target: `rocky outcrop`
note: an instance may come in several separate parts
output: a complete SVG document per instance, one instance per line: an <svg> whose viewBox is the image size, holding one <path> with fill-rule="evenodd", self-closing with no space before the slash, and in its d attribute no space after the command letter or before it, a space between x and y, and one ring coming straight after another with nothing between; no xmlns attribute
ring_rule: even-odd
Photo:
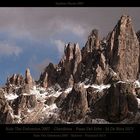
<svg viewBox="0 0 140 140"><path fill-rule="evenodd" d="M127 118L130 113L132 113L134 116L138 110L138 103L136 98L134 94L134 88L132 83L123 83L119 82L119 83L112 84L111 86L105 94L94 106L94 110L93 112L94 116L103 118L109 121L113 122L117 122L121 121L126 118Z"/></svg>
<svg viewBox="0 0 140 140"><path fill-rule="evenodd" d="M15 99L12 105L14 112L15 115L17 115L21 114L23 117L26 113L27 114L28 109L32 109L36 107L37 103L36 96L34 95L22 94L24 95L20 95L16 100Z"/></svg>
<svg viewBox="0 0 140 140"><path fill-rule="evenodd" d="M133 80L137 79L139 67L138 63L139 61L139 43L135 32L133 28L131 19L129 16L125 15L123 15L111 33L110 36L109 40L106 42L108 42L107 51L107 59L109 64L113 70L117 73L121 80L125 80L123 81L129 80Z"/></svg>
<svg viewBox="0 0 140 140"><path fill-rule="evenodd" d="M81 55L81 51L78 44L74 44L70 43L65 46L64 56L61 60L58 65L54 65L51 63L49 64L41 75L39 80L42 86L44 87L48 87L57 83L62 87L70 86L73 85L74 81L78 81L79 79L78 73L80 72L80 63L82 58Z"/></svg>
<svg viewBox="0 0 140 140"><path fill-rule="evenodd" d="M30 69L28 68L27 67L25 74L25 84L27 84L31 87L32 87L34 82L30 73Z"/></svg>
<svg viewBox="0 0 140 140"><path fill-rule="evenodd" d="M72 93L69 93L62 105L61 116L60 114L61 119L62 119L66 121L75 121L80 119L85 116L88 110L87 94L86 91L83 87L84 86L80 86L77 84L75 84L71 92Z"/></svg>
<svg viewBox="0 0 140 140"><path fill-rule="evenodd" d="M83 47L82 52L82 56L83 60L87 60L88 59L88 55L96 50L98 50L100 45L99 34L97 29L96 29L92 30L92 31L89 36L88 38L88 42L87 40L85 47Z"/></svg>
<svg viewBox="0 0 140 140"><path fill-rule="evenodd" d="M61 65L65 66L64 67L66 72L69 73L70 73L74 75L77 70L78 65L80 62L82 58L81 57L81 51L78 44L74 44L70 43L65 46L64 54L65 52L64 56L61 61Z"/></svg>
<svg viewBox="0 0 140 140"><path fill-rule="evenodd" d="M109 72L109 67L107 63L106 62L105 54L103 46L103 41L100 41L99 38L98 30L94 29L91 33L86 44L84 48L83 47L81 51L82 53L82 61L81 68L82 72L80 74L81 81L85 81L87 78L87 82L89 83L93 83L100 84L104 83L105 79L106 79Z"/></svg>
<svg viewBox="0 0 140 140"><path fill-rule="evenodd" d="M10 85L8 84L17 85L18 86L23 84L24 83L24 79L22 75L18 74L13 74L11 77L7 78L7 83L5 84Z"/></svg>
<svg viewBox="0 0 140 140"><path fill-rule="evenodd" d="M0 124L9 124L14 122L13 119L11 112L12 112L12 111L9 105L8 104L8 103L5 98L4 96L4 92L1 88L0 91Z"/></svg>
<svg viewBox="0 0 140 140"><path fill-rule="evenodd" d="M55 101L57 97L51 96L49 98L48 96L45 100L45 104L47 104L49 106L53 104L54 104Z"/></svg>
<svg viewBox="0 0 140 140"><path fill-rule="evenodd" d="M41 85L42 86L46 88L50 86L55 84L56 82L57 84L56 78L57 80L57 75L56 66L54 64L50 63L45 69L44 71L41 75L39 81Z"/></svg>
<svg viewBox="0 0 140 140"><path fill-rule="evenodd" d="M140 86L138 80L140 80L139 74L140 72L140 31L136 34L133 28L132 22L130 17L126 15L123 15L118 22L113 30L105 37L101 40L99 36L98 30L94 29L90 34L84 47L81 50L78 43L69 43L65 45L63 57L58 64L49 63L49 64L44 70L37 82L34 81L32 77L29 69L27 69L24 76L17 74L13 74L11 77L7 78L7 82L2 91L0 91L0 123L10 123L22 121L24 123L29 122L38 122L44 119L46 123L83 123L81 122L90 123L97 122L99 118L111 122L121 122L126 119L130 118L135 118L139 112L140 104ZM31 121L29 120L34 116L37 116ZM15 117L18 121L13 120ZM38 121L34 120L37 118Z"/></svg>
<svg viewBox="0 0 140 140"><path fill-rule="evenodd" d="M25 73L25 79L23 76L19 74L14 74L10 77L7 78L7 82L6 84L5 91L8 93L15 93L19 94L24 93L29 93L29 91L33 86L35 84L33 79L30 73L30 71L28 68Z"/></svg>
<svg viewBox="0 0 140 140"><path fill-rule="evenodd" d="M24 79L22 75L18 74L13 74L12 76L7 78L7 80L6 85L4 89L7 93L11 93L16 92L15 89L15 87L19 87L24 85Z"/></svg>
<svg viewBox="0 0 140 140"><path fill-rule="evenodd" d="M127 80L133 80L133 81L138 78L139 72L139 64L138 66L139 58L139 42L137 37L138 36L139 38L139 33L137 33L137 36L133 28L132 22L130 17L125 15L123 15L115 27L112 32L109 33L107 37L102 40L99 39L99 35L98 30L94 29L90 34L86 43L84 47L80 51L79 45L70 43L65 45L64 55L59 64L55 67L53 65L49 65L43 74L41 75L43 84L48 86L54 83L58 83L63 87L70 86L81 81L83 81L81 82L87 81L87 83L92 83L101 84L106 83L106 85L109 81L110 73L110 68L117 75L118 79L126 81ZM50 71L49 69L51 69L51 73Z"/></svg>
<svg viewBox="0 0 140 140"><path fill-rule="evenodd" d="M59 64L59 67L61 67L63 71L62 72L61 77L58 83L61 83L61 81L65 81L66 85L70 86L73 85L74 82L78 82L79 80L79 75L81 68L80 70L81 66L81 61L82 59L81 52L80 48L78 44L74 44L71 43L67 44L66 44L64 52L64 55Z"/></svg>
<svg viewBox="0 0 140 140"><path fill-rule="evenodd" d="M87 90L87 95L88 107L91 109L94 107L95 103L99 100L104 96L105 92L104 90L102 91L96 91L98 90L92 87L90 87L88 88L87 88L86 92Z"/></svg>
<svg viewBox="0 0 140 140"><path fill-rule="evenodd" d="M68 92L64 92L61 94L60 95L55 101L55 102L57 106L57 107L61 108L63 104L63 101L64 103L66 96L67 98Z"/></svg>

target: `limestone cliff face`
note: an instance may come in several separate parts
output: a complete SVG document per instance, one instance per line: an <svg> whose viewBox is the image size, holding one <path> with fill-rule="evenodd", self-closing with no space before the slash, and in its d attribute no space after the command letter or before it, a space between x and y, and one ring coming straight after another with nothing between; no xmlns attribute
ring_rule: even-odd
<svg viewBox="0 0 140 140"><path fill-rule="evenodd" d="M121 18L111 33L108 41L107 52L107 57L109 65L111 66L113 70L117 73L121 80L133 80L137 79L139 68L139 63L138 65L139 59L139 43L135 32L133 27L131 18L129 16L125 15L121 17Z"/></svg>

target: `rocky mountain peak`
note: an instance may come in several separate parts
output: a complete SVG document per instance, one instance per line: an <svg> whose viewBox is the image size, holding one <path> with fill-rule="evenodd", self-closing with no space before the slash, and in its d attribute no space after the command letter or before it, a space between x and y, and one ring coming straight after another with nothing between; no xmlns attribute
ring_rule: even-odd
<svg viewBox="0 0 140 140"><path fill-rule="evenodd" d="M129 16L123 15L111 33L108 41L107 52L107 57L106 57L109 63L109 64L116 73L117 73L121 80L132 80L137 79L138 70L139 52L139 43L135 32L132 24L131 19Z"/></svg>
<svg viewBox="0 0 140 140"><path fill-rule="evenodd" d="M27 68L25 74L25 83L30 85L31 87L33 84L33 80L31 75L30 70L31 69Z"/></svg>
<svg viewBox="0 0 140 140"><path fill-rule="evenodd" d="M88 41L86 43L85 47L82 48L82 56L84 60L86 59L89 54L90 53L91 53L95 50L99 49L100 43L98 30L97 29L93 29L89 36L88 37Z"/></svg>
<svg viewBox="0 0 140 140"><path fill-rule="evenodd" d="M63 61L67 61L67 62L75 58L77 58L77 56L81 57L81 53L80 48L78 43L74 44L76 43L69 43L65 45L65 49L64 52L65 54L63 59L65 60ZM80 59L81 59L81 58L80 57Z"/></svg>
<svg viewBox="0 0 140 140"><path fill-rule="evenodd" d="M99 47L99 31L97 29L93 29L88 38L88 40L89 42L87 42L88 45L90 44L90 46L92 47L92 50L93 48L98 48ZM88 43L90 43L88 44ZM90 49L91 49L91 48ZM91 51L91 50L90 51Z"/></svg>
<svg viewBox="0 0 140 140"><path fill-rule="evenodd" d="M97 29L92 30L85 45L81 50L78 43L69 43L65 45L64 55L58 64L49 63L41 74L39 80L35 83L31 75L29 67L26 70L25 77L19 74L13 74L11 77L7 78L7 82L0 92L0 123L14 122L19 123L34 123L38 122L45 123L84 123L88 122L93 123L97 118L104 119L109 122L116 122L120 123L126 119L135 119L136 114L139 113L140 105L140 81L137 79L140 72L140 32L135 33L132 22L131 17L127 15L123 15L117 23L113 30L105 37L101 41Z"/></svg>
<svg viewBox="0 0 140 140"><path fill-rule="evenodd" d="M42 83L43 87L47 87L52 85L56 83L58 83L62 86L60 87L64 87L68 86L73 85L74 81L78 79L78 73L80 70L80 63L82 59L81 52L80 48L78 43L69 43L65 45L64 54L64 55L60 61L58 65L49 64L41 75L39 81Z"/></svg>
<svg viewBox="0 0 140 140"><path fill-rule="evenodd" d="M120 23L122 24L126 24L131 22L132 21L130 16L125 14L123 14L120 19Z"/></svg>
<svg viewBox="0 0 140 140"><path fill-rule="evenodd" d="M9 86L11 85L9 84L13 85L17 85L17 86L25 84L24 83L24 79L22 75L18 74L13 74L12 76L7 78L7 82L6 85Z"/></svg>
<svg viewBox="0 0 140 140"><path fill-rule="evenodd" d="M70 43L69 43L65 45L65 57L67 61L71 61L69 60L73 59L73 54L74 44Z"/></svg>

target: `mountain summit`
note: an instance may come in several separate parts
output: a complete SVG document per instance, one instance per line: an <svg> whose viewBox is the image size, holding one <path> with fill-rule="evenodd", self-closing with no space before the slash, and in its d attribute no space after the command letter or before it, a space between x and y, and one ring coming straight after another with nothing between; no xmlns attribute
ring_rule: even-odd
<svg viewBox="0 0 140 140"><path fill-rule="evenodd" d="M88 37L87 41L82 49L80 49L79 44L70 42L65 45L64 54L59 63L55 65L51 63L45 68L38 81L34 81L28 68L25 73L25 77L19 74L14 74L10 77L7 78L7 83L0 90L0 123L72 123L110 123L114 122L121 123L140 123L140 85L139 81L140 63L140 35L139 31L136 33L133 27L131 18L127 15L123 15L114 28L104 39L100 39L99 32L97 29L93 29Z"/></svg>

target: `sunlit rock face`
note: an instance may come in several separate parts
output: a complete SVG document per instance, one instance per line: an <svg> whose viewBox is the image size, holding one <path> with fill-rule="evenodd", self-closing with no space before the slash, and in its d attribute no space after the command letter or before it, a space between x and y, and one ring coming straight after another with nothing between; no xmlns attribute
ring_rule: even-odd
<svg viewBox="0 0 140 140"><path fill-rule="evenodd" d="M88 37L84 47L81 50L78 43L71 43L65 44L63 57L60 60L58 64L49 63L41 74L38 81L34 81L29 68L26 69L24 77L20 74L14 74L7 78L6 84L0 90L0 123L25 123L29 124L36 123L45 123L49 124L53 123L58 124L62 123L71 124L75 124L94 123L98 124L107 123L140 123L140 83L139 79L140 67L140 31L135 33L130 16L123 15L117 23L113 30L108 35L101 40L99 32L96 28L92 30Z"/></svg>
<svg viewBox="0 0 140 140"><path fill-rule="evenodd" d="M126 15L123 15L111 33L108 41L107 52L107 57L109 65L111 66L113 70L117 73L121 80L134 80L138 78L139 66L139 42L138 40L132 24L132 21L130 17Z"/></svg>

